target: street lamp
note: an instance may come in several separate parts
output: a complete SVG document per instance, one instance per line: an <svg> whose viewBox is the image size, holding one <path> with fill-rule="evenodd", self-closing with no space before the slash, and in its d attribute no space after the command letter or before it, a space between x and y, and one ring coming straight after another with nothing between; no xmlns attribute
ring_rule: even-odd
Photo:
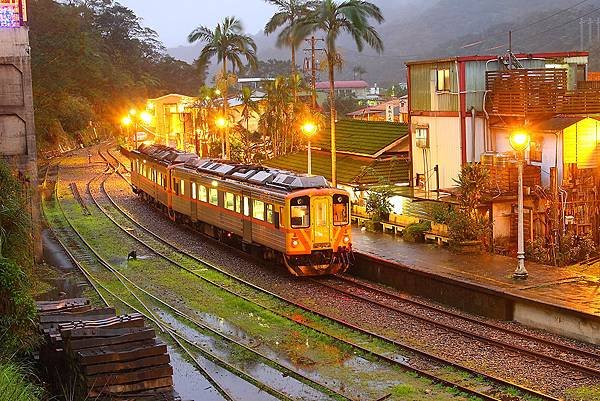
<svg viewBox="0 0 600 401"><path fill-rule="evenodd" d="M528 275L524 261L525 257L524 246L524 233L523 198L523 181L524 151L529 146L530 138L529 134L521 130L511 132L509 139L510 145L518 153L518 233L517 268L513 274L513 278L518 279L526 279Z"/></svg>
<svg viewBox="0 0 600 401"><path fill-rule="evenodd" d="M133 124L134 130L134 144L136 150L138 147L138 125L140 122L144 124L150 124L153 118L151 114L145 111L140 113L135 109L133 108L129 110L129 114L123 117L121 121L122 125L129 127Z"/></svg>
<svg viewBox="0 0 600 401"><path fill-rule="evenodd" d="M317 132L318 128L316 124L310 121L304 123L301 127L301 129L308 139L308 152L307 156L308 172L308 176L312 175L312 171L311 148L311 139L313 135Z"/></svg>
<svg viewBox="0 0 600 401"><path fill-rule="evenodd" d="M227 121L225 117L221 116L220 116L216 118L215 123L215 124L220 131L221 129L222 135L221 145L222 151L222 159L226 159L225 149L225 145L224 130L227 126Z"/></svg>

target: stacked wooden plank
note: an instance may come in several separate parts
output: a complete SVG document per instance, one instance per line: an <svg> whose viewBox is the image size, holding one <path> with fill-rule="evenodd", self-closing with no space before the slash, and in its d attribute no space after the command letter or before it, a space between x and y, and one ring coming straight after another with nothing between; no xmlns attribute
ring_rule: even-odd
<svg viewBox="0 0 600 401"><path fill-rule="evenodd" d="M52 367L48 374L56 380L57 387L70 388L77 399L113 400L175 401L180 399L173 390L172 370L166 344L157 339L155 331L145 325L144 317L138 313L116 316L114 308L93 308L86 299L71 299L62 301L38 303L40 329L47 340L39 356L44 366Z"/></svg>

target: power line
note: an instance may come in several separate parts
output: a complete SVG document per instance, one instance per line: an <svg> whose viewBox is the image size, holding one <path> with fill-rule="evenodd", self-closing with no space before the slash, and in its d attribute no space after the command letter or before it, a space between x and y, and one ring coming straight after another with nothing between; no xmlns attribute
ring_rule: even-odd
<svg viewBox="0 0 600 401"><path fill-rule="evenodd" d="M524 24L513 29L510 29L513 33L528 29L533 26L550 19L569 10L579 6L589 1L590 0L582 0L577 3L572 5L568 7L557 11L547 16L533 22ZM460 48L466 48L478 45L493 40L491 39L505 34L505 32L499 32L497 33L488 35L485 39L464 45ZM491 50L490 48L486 50Z"/></svg>
<svg viewBox="0 0 600 401"><path fill-rule="evenodd" d="M576 17L559 25L550 28L545 30L528 36L528 39L539 36L541 35L562 27L569 24L573 22L581 19L597 12L600 11L600 8L597 8L582 15ZM502 43L504 44L491 48L485 50L489 50L496 49L499 47L505 46L508 44L506 43Z"/></svg>

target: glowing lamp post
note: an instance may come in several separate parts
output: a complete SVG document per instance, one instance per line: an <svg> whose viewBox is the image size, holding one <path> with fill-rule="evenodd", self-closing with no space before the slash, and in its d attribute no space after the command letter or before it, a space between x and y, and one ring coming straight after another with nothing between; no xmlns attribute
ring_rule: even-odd
<svg viewBox="0 0 600 401"><path fill-rule="evenodd" d="M307 136L308 140L308 149L307 160L308 168L307 166L308 171L308 175L312 175L312 171L311 148L311 140L312 136L316 133L318 128L316 124L312 122L305 122L307 123L303 124L301 128L303 133Z"/></svg>
<svg viewBox="0 0 600 401"><path fill-rule="evenodd" d="M227 126L227 121L223 116L219 116L215 121L215 124L220 131L221 129L222 135L221 145L222 151L222 159L226 159L225 149L225 145L224 130Z"/></svg>
<svg viewBox="0 0 600 401"><path fill-rule="evenodd" d="M132 124L134 128L134 140L135 148L138 149L138 123L140 122L144 124L150 124L152 121L152 115L145 111L140 113L135 109L129 109L129 114L122 118L121 122L123 126L129 128Z"/></svg>
<svg viewBox="0 0 600 401"><path fill-rule="evenodd" d="M529 146L530 138L529 133L522 131L516 131L511 134L509 139L511 147L518 153L518 234L517 267L513 275L514 278L519 279L527 279L528 273L525 267L524 237L523 194L523 176L524 154L525 149Z"/></svg>

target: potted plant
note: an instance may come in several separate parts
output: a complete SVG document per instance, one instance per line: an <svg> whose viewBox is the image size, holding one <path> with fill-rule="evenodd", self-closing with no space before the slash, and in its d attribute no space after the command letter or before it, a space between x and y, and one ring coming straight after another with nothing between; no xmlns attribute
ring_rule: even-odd
<svg viewBox="0 0 600 401"><path fill-rule="evenodd" d="M479 164L464 164L458 177L455 181L458 185L457 197L460 204L450 210L447 220L449 231L450 244L454 248L464 252L471 253L481 251L483 240L489 235L490 229L490 223L488 217L480 212L478 208L484 192L488 186L489 176L487 169L483 166Z"/></svg>
<svg viewBox="0 0 600 401"><path fill-rule="evenodd" d="M389 199L394 195L391 186L385 185L371 188L366 201L366 211L371 217L371 227L366 228L373 231L381 229L381 221L388 221L390 212L392 211L392 205Z"/></svg>

